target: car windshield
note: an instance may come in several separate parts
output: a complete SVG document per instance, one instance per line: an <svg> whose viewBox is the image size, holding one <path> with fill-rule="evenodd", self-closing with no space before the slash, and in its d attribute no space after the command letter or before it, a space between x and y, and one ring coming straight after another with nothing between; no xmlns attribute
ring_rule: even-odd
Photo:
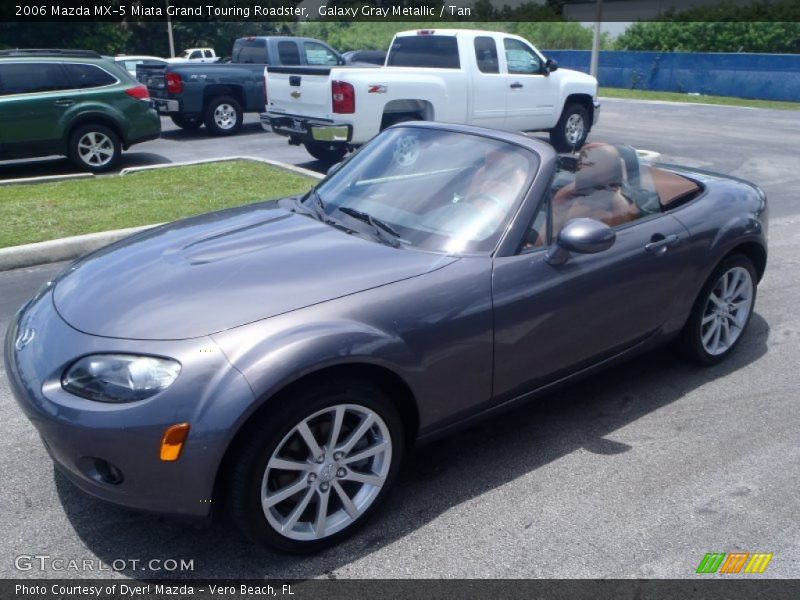
<svg viewBox="0 0 800 600"><path fill-rule="evenodd" d="M377 238L393 237L398 245L451 254L488 254L493 250L506 226L515 213L538 168L538 158L534 153L514 144L475 135L410 126L386 130L358 152L340 169L321 183L304 201L308 209L323 208L325 215L359 231L372 228Z"/></svg>

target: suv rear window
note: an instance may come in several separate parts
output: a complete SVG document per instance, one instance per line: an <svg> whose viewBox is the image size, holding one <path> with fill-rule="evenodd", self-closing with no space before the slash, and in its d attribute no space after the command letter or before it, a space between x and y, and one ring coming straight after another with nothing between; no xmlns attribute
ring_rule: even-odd
<svg viewBox="0 0 800 600"><path fill-rule="evenodd" d="M387 66L434 68L459 69L460 64L457 40L454 36L417 35L397 37L392 44L387 61Z"/></svg>
<svg viewBox="0 0 800 600"><path fill-rule="evenodd" d="M266 39L255 39L239 39L235 41L232 53L232 62L236 63L259 64L268 64L267 47Z"/></svg>
<svg viewBox="0 0 800 600"><path fill-rule="evenodd" d="M111 85L117 82L116 78L102 69L93 65L85 64L64 64L69 76L73 83L73 87L79 89L84 89L100 87Z"/></svg>
<svg viewBox="0 0 800 600"><path fill-rule="evenodd" d="M0 95L24 94L63 90L71 88L66 76L60 64L54 63L16 63L14 64L0 64Z"/></svg>

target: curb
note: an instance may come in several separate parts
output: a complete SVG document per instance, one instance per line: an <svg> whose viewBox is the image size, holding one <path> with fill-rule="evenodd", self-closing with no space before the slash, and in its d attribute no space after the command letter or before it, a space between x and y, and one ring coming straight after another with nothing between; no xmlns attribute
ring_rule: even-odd
<svg viewBox="0 0 800 600"><path fill-rule="evenodd" d="M229 156L227 157L204 159L164 164L125 168L120 171L119 175L123 176L132 173L162 168L166 168L197 165L217 162L242 161L258 162L314 178L318 179L322 179L324 175L311 170L268 159L252 156Z"/></svg>
<svg viewBox="0 0 800 600"><path fill-rule="evenodd" d="M70 174L42 176L23 178L0 180L0 186L11 185L21 185L41 183L62 181L62 180L85 179L92 179L96 176L92 173L76 173L74 174Z"/></svg>
<svg viewBox="0 0 800 600"><path fill-rule="evenodd" d="M157 226L157 224L110 231L94 233L4 248L0 249L0 271L8 270L73 259L112 243L135 233Z"/></svg>
<svg viewBox="0 0 800 600"><path fill-rule="evenodd" d="M0 271L3 271L74 259L138 232L160 225L160 223L142 226L87 234L4 248L0 248ZM268 159L246 156L236 156L168 164L126 168L121 171L120 176L145 170L237 160L259 162L318 179L324 176L314 171ZM83 178L93 178L93 174L77 174L68 176L50 176L11 180L7 180L3 183L31 184L62 179Z"/></svg>

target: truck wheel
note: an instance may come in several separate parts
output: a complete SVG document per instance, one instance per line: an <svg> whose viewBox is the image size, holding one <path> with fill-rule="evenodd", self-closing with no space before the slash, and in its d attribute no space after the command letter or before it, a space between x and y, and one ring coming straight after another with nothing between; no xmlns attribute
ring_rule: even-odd
<svg viewBox="0 0 800 600"><path fill-rule="evenodd" d="M568 152L577 150L581 148L585 142L591 126L588 114L585 108L580 104L574 103L566 106L556 126L550 132L550 137L551 143L558 152Z"/></svg>
<svg viewBox="0 0 800 600"><path fill-rule="evenodd" d="M304 145L306 149L313 157L322 162L328 164L333 164L341 161L344 157L347 151L346 145L339 143L311 142L306 142Z"/></svg>
<svg viewBox="0 0 800 600"><path fill-rule="evenodd" d="M121 147L119 136L112 130L105 126L97 124L89 124L77 128L70 136L68 144L68 156L75 165L81 169L96 173L107 171L113 168L119 160L121 153Z"/></svg>
<svg viewBox="0 0 800 600"><path fill-rule="evenodd" d="M241 127L243 120L243 112L238 102L234 98L222 96L209 100L204 113L204 121L207 128L216 135L230 135L236 133Z"/></svg>
<svg viewBox="0 0 800 600"><path fill-rule="evenodd" d="M179 127L186 130L195 130L202 126L203 120L201 116L195 115L190 116L178 114L175 114L170 117L174 124Z"/></svg>
<svg viewBox="0 0 800 600"><path fill-rule="evenodd" d="M407 122L425 120L416 115L411 115L405 114L395 115L389 114L384 116L381 125L381 131L389 127L400 123Z"/></svg>

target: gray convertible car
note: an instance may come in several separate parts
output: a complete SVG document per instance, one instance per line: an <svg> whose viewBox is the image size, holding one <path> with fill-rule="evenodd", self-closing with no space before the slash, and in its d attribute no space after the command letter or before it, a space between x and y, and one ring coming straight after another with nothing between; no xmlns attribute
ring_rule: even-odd
<svg viewBox="0 0 800 600"><path fill-rule="evenodd" d="M248 537L287 552L311 552L339 541L359 527L386 496L405 452L413 445L655 346L673 340L700 363L715 363L733 352L748 324L766 261L767 202L760 188L735 178L669 165L644 163L630 146L593 143L571 156L558 156L549 145L523 135L434 123L405 123L384 131L303 196L216 212L152 229L82 258L68 267L22 308L9 328L5 345L6 370L19 404L38 430L52 458L73 482L95 496L129 507L203 521L215 506L226 506Z"/></svg>

